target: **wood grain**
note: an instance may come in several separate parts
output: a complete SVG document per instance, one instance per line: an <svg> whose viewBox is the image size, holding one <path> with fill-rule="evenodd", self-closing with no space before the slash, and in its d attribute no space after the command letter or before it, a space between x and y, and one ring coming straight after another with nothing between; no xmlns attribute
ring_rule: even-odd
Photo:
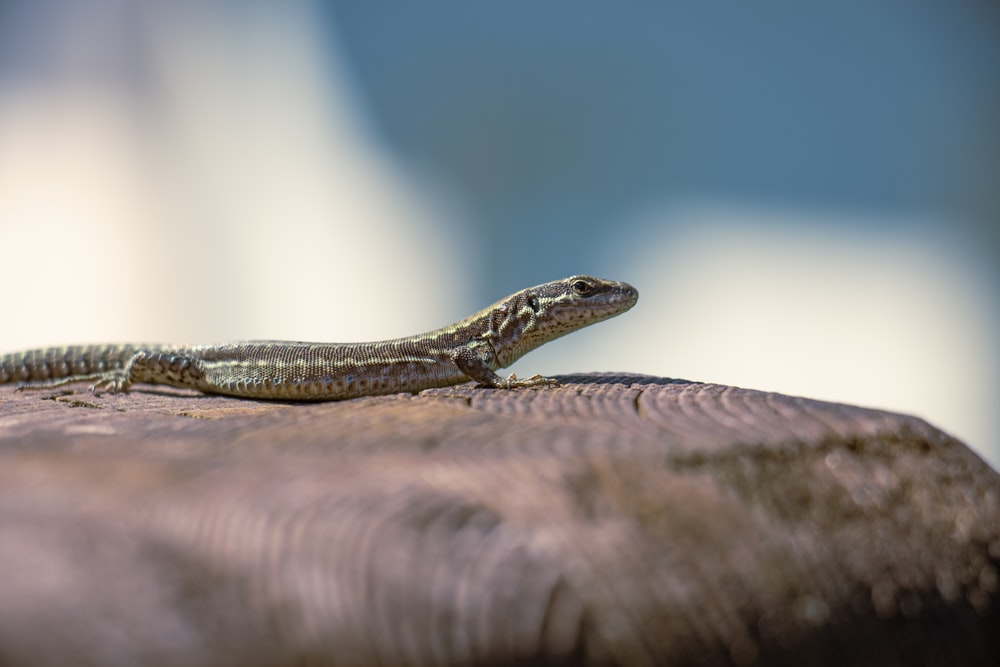
<svg viewBox="0 0 1000 667"><path fill-rule="evenodd" d="M0 390L0 665L501 665L508 664L731 665L1000 665L1000 476L961 443L915 417L737 388L637 375L562 376L563 386L505 392L464 385L420 393L322 404L265 403L168 391L138 391L118 396Z"/></svg>

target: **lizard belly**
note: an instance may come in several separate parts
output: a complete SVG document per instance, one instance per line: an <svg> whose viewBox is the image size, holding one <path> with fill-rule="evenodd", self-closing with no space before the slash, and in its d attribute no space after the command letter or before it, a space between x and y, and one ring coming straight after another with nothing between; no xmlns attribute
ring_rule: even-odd
<svg viewBox="0 0 1000 667"><path fill-rule="evenodd" d="M339 354L337 359L321 358L304 355L279 361L242 359L202 361L205 374L202 391L252 398L298 400L326 400L419 391L429 388L447 386L467 380L446 355L374 359L360 355Z"/></svg>

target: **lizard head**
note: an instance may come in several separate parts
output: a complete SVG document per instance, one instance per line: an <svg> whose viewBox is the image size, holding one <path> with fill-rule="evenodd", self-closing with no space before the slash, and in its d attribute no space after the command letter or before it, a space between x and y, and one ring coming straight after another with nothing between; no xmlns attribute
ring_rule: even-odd
<svg viewBox="0 0 1000 667"><path fill-rule="evenodd" d="M550 282L517 292L494 306L493 326L497 356L501 366L507 366L531 350L547 342L594 323L619 315L634 306L638 298L638 291L627 283L602 279L584 275L577 275L562 280Z"/></svg>

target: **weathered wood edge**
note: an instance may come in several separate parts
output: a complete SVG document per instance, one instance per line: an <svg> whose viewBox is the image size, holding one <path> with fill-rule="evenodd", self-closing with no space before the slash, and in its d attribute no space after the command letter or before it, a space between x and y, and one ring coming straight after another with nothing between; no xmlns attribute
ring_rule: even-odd
<svg viewBox="0 0 1000 667"><path fill-rule="evenodd" d="M624 374L563 376L563 388L502 393L464 386L421 393L332 404L274 404L157 392L111 397L0 394L0 525L0 570L20 573L0 605L0 656L9 664L54 664L72 654L103 664L283 664L296 660L350 664L499 664L512 661L648 664L677 661L693 664L996 664L1000 655L997 578L1000 561L1000 485L997 474L965 446L916 417L730 387ZM62 577L56 599L38 604L54 571ZM348 596L360 571L370 585Z"/></svg>

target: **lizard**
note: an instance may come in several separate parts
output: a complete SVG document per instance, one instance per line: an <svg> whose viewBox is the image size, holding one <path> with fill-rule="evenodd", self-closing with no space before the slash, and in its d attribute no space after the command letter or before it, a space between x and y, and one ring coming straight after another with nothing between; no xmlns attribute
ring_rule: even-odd
<svg viewBox="0 0 1000 667"><path fill-rule="evenodd" d="M323 401L418 391L476 380L481 387L508 389L559 384L556 380L538 375L520 380L513 373L505 379L495 373L546 342L629 310L638 300L638 290L626 283L579 275L521 290L456 323L420 335L364 343L318 343L266 340L255 340L216 345L105 344L42 348L0 356L0 384L19 383L19 389L55 387L78 382L93 382L90 391L126 392L135 384L165 385L242 398Z"/></svg>

